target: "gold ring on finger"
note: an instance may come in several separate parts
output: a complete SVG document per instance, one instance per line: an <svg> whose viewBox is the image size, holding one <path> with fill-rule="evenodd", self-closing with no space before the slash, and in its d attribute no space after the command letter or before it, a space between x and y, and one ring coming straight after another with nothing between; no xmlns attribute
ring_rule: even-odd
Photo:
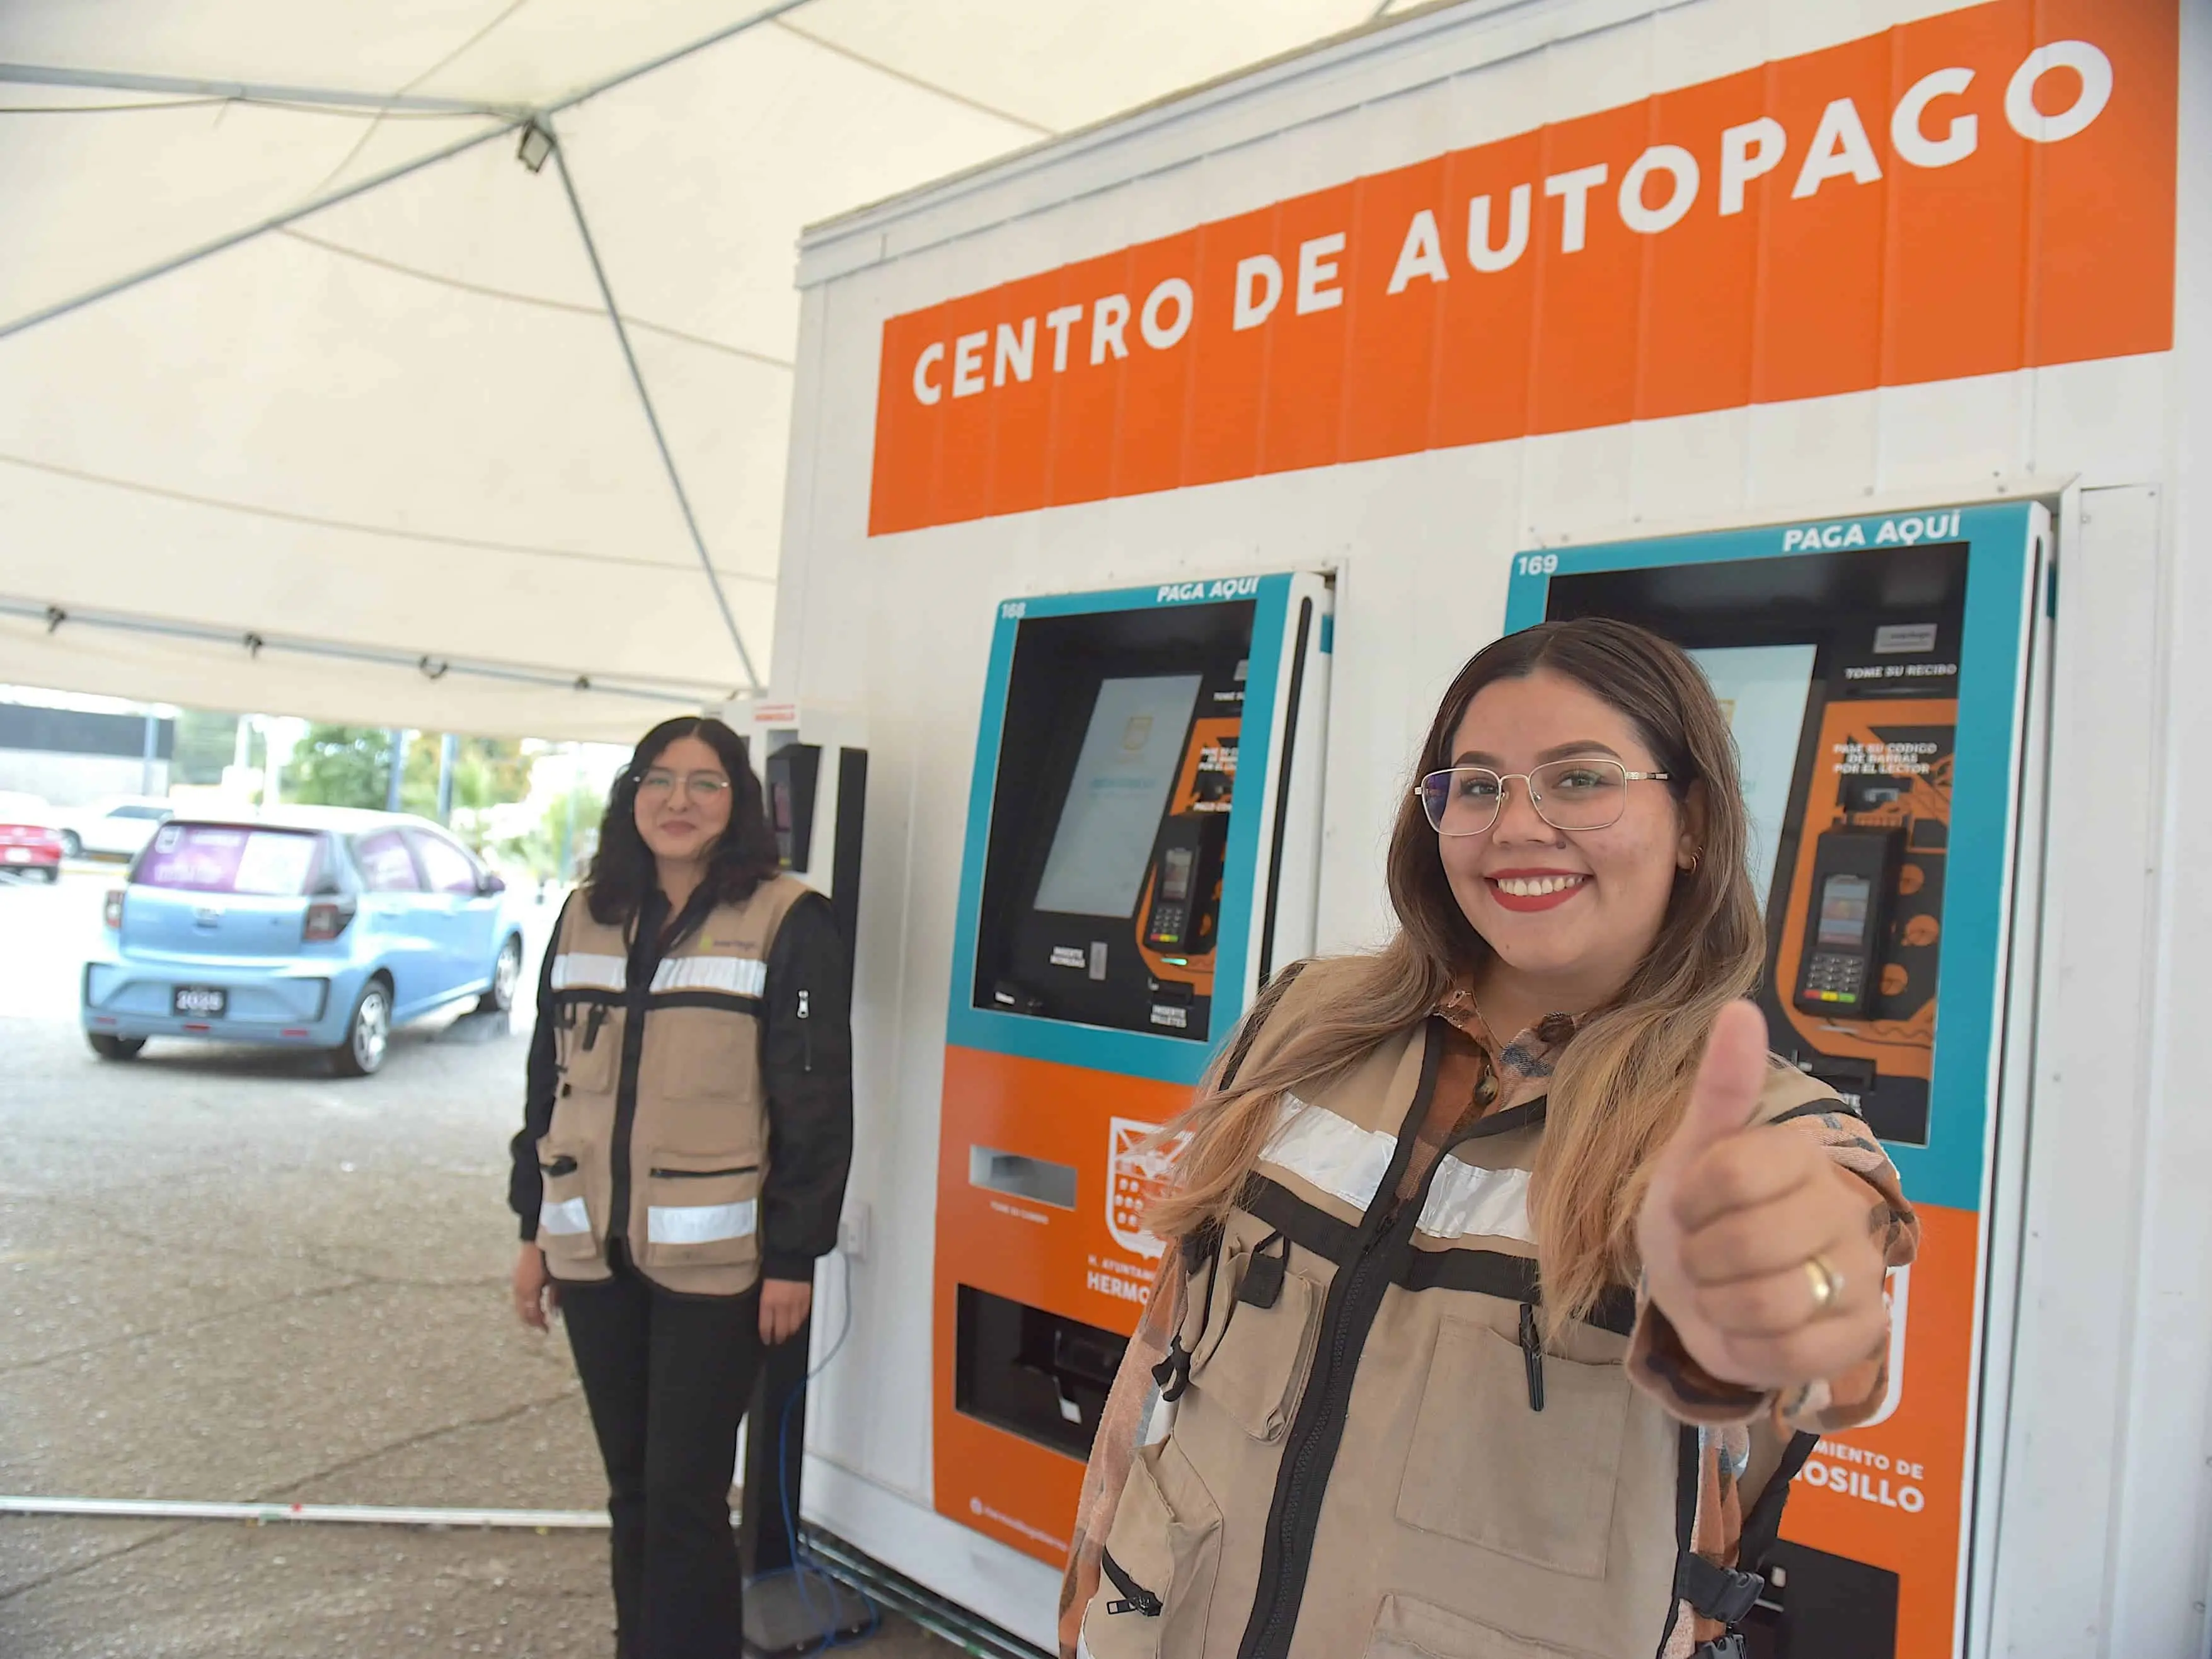
<svg viewBox="0 0 2212 1659"><path fill-rule="evenodd" d="M1840 1297L1844 1288L1844 1278L1820 1255L1816 1254L1807 1260L1804 1265L1814 1295L1814 1313L1816 1317L1828 1311Z"/></svg>

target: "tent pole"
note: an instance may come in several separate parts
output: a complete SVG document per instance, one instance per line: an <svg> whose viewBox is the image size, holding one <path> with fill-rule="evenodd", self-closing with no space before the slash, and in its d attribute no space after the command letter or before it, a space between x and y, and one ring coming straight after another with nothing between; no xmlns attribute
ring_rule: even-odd
<svg viewBox="0 0 2212 1659"><path fill-rule="evenodd" d="M552 143L552 155L607 313L698 558L740 660L750 689L757 694L763 689L709 554L630 343L628 331L611 287L565 159L565 149L546 119L538 124Z"/></svg>
<svg viewBox="0 0 2212 1659"><path fill-rule="evenodd" d="M157 755L159 734L159 719L153 707L149 706L145 709L142 762L142 795L150 797L155 794L155 771Z"/></svg>
<svg viewBox="0 0 2212 1659"><path fill-rule="evenodd" d="M401 728L392 728L387 731L387 746L386 811L394 814L401 811L404 764L407 752L407 733Z"/></svg>
<svg viewBox="0 0 2212 1659"><path fill-rule="evenodd" d="M44 623L50 633L62 626L98 628L234 647L244 645L253 652L275 651L416 672L435 680L448 672L515 684L563 688L600 695L691 706L734 696L735 691L714 689L702 684L629 675L602 680L589 673L548 667L412 655L396 649L353 646L313 638L216 628L209 625L110 611L69 609L0 593L0 616Z"/></svg>
<svg viewBox="0 0 2212 1659"><path fill-rule="evenodd" d="M458 738L451 732L442 734L440 754L440 767L437 790L437 817L439 822L450 827L453 808L455 769L458 749Z"/></svg>
<svg viewBox="0 0 2212 1659"><path fill-rule="evenodd" d="M549 118L706 49L746 33L811 3L812 0L775 0L760 10L708 34L562 97L545 106L539 114Z"/></svg>
<svg viewBox="0 0 2212 1659"><path fill-rule="evenodd" d="M514 119L523 118L528 112L520 106L491 106L481 100L175 76L0 62L0 83L216 98L237 100L301 104L386 112L472 115Z"/></svg>
<svg viewBox="0 0 2212 1659"><path fill-rule="evenodd" d="M191 250L68 299L0 324L1 340L178 270L460 154L477 145L512 132L527 122L520 117L459 141L428 155L399 165L374 176L218 238Z"/></svg>
<svg viewBox="0 0 2212 1659"><path fill-rule="evenodd" d="M168 273L457 155L481 143L515 131L532 119L527 112L495 111L457 100L455 112L480 112L500 121L500 125L422 158L400 165L369 179L67 300L0 325L0 340ZM560 98L546 107L545 115L565 110L811 3L811 0L775 0L761 10L712 33ZM434 100L378 96L369 100L373 106L398 109ZM51 71L27 65L9 66L18 77L77 71Z"/></svg>

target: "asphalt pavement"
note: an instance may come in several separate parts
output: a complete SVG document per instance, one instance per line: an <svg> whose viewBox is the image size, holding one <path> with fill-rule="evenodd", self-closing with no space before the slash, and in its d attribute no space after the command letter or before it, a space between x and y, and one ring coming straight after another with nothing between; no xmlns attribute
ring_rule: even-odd
<svg viewBox="0 0 2212 1659"><path fill-rule="evenodd" d="M341 1080L315 1055L155 1039L137 1061L103 1062L90 1053L75 1020L78 975L112 873L73 871L55 886L0 884L0 1489L16 1495L573 1510L602 1505L605 1484L565 1342L521 1328L506 1300L516 1235L504 1202L505 1144L518 1121L530 1017L449 1016L398 1030L378 1076ZM476 1653L602 1659L614 1651L604 1533L0 1516L0 1654L13 1659L269 1659L297 1655ZM902 1659L952 1650L895 1620L872 1646ZM550 908L532 916L531 986Z"/></svg>

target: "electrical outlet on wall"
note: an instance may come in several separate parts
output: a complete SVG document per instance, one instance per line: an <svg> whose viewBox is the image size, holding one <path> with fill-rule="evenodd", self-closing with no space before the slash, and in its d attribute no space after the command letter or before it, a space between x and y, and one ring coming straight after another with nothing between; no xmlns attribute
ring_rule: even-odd
<svg viewBox="0 0 2212 1659"><path fill-rule="evenodd" d="M841 1220L838 1243L839 1248L849 1259L855 1261L865 1260L867 1252L871 1227L870 1207L865 1203L855 1202L848 1206Z"/></svg>

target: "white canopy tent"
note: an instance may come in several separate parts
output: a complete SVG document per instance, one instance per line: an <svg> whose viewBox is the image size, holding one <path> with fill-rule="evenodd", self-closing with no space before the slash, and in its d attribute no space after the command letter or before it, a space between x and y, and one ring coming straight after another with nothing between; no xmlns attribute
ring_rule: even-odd
<svg viewBox="0 0 2212 1659"><path fill-rule="evenodd" d="M621 741L662 715L767 683L798 311L791 276L800 227L1375 19L1377 0L405 0L372 8L336 0L10 0L0 8L0 682L386 726Z"/></svg>

